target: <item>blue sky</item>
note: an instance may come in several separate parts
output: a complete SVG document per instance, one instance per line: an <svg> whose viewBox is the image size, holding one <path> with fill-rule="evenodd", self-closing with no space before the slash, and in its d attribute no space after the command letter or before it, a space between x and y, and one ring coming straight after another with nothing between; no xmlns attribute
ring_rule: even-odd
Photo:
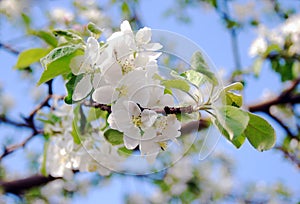
<svg viewBox="0 0 300 204"><path fill-rule="evenodd" d="M208 55L215 64L217 69L223 68L232 69L233 65L233 58L230 45L230 38L228 34L213 11L205 11L198 8L189 11L193 21L189 24L178 23L174 18L166 18L162 16L168 7L172 6L172 0L154 0L150 1L141 1L140 10L140 15L145 25L154 29L161 29L171 31L184 36L190 39L200 46ZM225 141L225 138L221 138L216 148L223 149L236 160L236 173L238 182L265 182L271 185L277 181L281 181L295 191L300 192L299 182L300 178L299 171L279 153L271 150L263 153L258 152L247 143L241 149L237 150L230 144ZM10 70L16 60L15 56L6 53L0 49L1 72L0 77L0 82L9 87L8 92L18 93L16 97L17 102L22 101L21 106L13 112L21 112L25 113L31 109L30 102L26 91L31 88L30 81L23 86L18 86L19 74ZM257 101L263 90L267 88L276 93L280 90L280 78L267 68L262 70L261 78L257 79L248 76L248 86L245 91L245 104ZM114 203L121 203L121 194L125 192L120 182L114 180L112 185L104 187L102 191L92 190L88 195L89 198L77 198L75 203L81 203L83 200L86 203L91 203L99 198L108 199ZM245 67L250 65L252 61L248 56L248 48L256 34L249 30L245 30L239 37L239 42L241 53L242 62ZM128 188L135 190L140 186L144 186L142 191L146 194L148 188L143 180L137 181L131 177L124 180ZM1 40L10 39L16 35L10 27L11 36L7 36L4 32L0 31ZM282 138L283 132L278 131L278 139ZM13 130L7 129L7 134L11 134ZM2 21L2 27L6 25ZM61 4L56 1L57 5ZM276 124L272 123L277 128ZM20 167L16 166L17 170ZM113 194L115 196L108 196Z"/></svg>

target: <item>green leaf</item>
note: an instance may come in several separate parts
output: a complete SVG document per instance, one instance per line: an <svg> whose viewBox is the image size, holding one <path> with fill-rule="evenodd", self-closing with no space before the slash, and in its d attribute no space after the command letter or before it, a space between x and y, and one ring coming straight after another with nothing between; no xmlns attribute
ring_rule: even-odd
<svg viewBox="0 0 300 204"><path fill-rule="evenodd" d="M124 156L130 156L133 152L133 150L130 150L125 147L121 147L119 148L118 149L118 153Z"/></svg>
<svg viewBox="0 0 300 204"><path fill-rule="evenodd" d="M30 31L29 35L30 34L38 37L44 41L49 45L53 47L56 47L58 43L57 39L55 37L52 33L41 30L39 31Z"/></svg>
<svg viewBox="0 0 300 204"><path fill-rule="evenodd" d="M71 70L69 66L71 59L76 56L84 54L83 53L83 51L79 49L81 47L77 45L68 45L70 46L65 46L57 48L53 50L45 57L41 59L41 62L45 70L42 75L38 83L38 85L39 85L52 79L57 76L65 74L70 74Z"/></svg>
<svg viewBox="0 0 300 204"><path fill-rule="evenodd" d="M218 81L214 74L214 73L209 70L209 67L206 62L201 52L197 51L192 55L191 62L191 68L202 74L214 85L218 85Z"/></svg>
<svg viewBox="0 0 300 204"><path fill-rule="evenodd" d="M122 4L121 9L124 16L129 17L130 15L130 9L127 3L126 2L125 0Z"/></svg>
<svg viewBox="0 0 300 204"><path fill-rule="evenodd" d="M262 58L267 58L269 54L276 52L280 52L281 51L281 47L277 44L270 44L267 48L265 52L264 52L262 56L264 57Z"/></svg>
<svg viewBox="0 0 300 204"><path fill-rule="evenodd" d="M258 77L261 71L264 60L263 58L259 57L254 61L253 66L252 68L255 76Z"/></svg>
<svg viewBox="0 0 300 204"><path fill-rule="evenodd" d="M241 107L243 103L243 99L242 95L239 94L234 92L235 91L240 91L244 88L243 87L242 83L238 82L236 82L227 86L223 89L222 96L222 100L223 104L224 104L237 107Z"/></svg>
<svg viewBox="0 0 300 204"><path fill-rule="evenodd" d="M244 134L242 134L231 139L230 138L229 133L224 129L220 123L216 120L217 121L214 121L215 126L219 129L220 132L224 135L226 139L230 141L236 148L240 148L244 142L246 138Z"/></svg>
<svg viewBox="0 0 300 204"><path fill-rule="evenodd" d="M89 114L88 114L87 118L87 122L90 122L96 120L100 118L106 119L108 115L108 112L106 111L104 111L99 108L92 108L94 107L90 108Z"/></svg>
<svg viewBox="0 0 300 204"><path fill-rule="evenodd" d="M193 84L198 87L203 84L206 80L206 77L202 74L194 70L189 70L181 74L181 76L185 77L187 80Z"/></svg>
<svg viewBox="0 0 300 204"><path fill-rule="evenodd" d="M80 105L77 105L74 109L73 111L74 115L74 117L72 123L72 130L71 134L73 138L74 142L74 143L79 144L81 143L81 128L78 123L80 122L81 118L81 114L80 109L81 109Z"/></svg>
<svg viewBox="0 0 300 204"><path fill-rule="evenodd" d="M274 128L264 119L257 115L248 112L248 114L250 118L248 125L244 133L251 145L258 150L261 151L267 150L271 148L275 145L276 140L276 136Z"/></svg>
<svg viewBox="0 0 300 204"><path fill-rule="evenodd" d="M41 170L40 170L42 175L45 176L47 176L46 161L47 163L47 155L49 143L49 141L45 141L43 151L43 159L42 161Z"/></svg>
<svg viewBox="0 0 300 204"><path fill-rule="evenodd" d="M239 91L243 90L243 84L240 82L237 82L233 83L229 85L224 88L225 91L235 90Z"/></svg>
<svg viewBox="0 0 300 204"><path fill-rule="evenodd" d="M241 95L239 94L237 94L233 92L228 91L227 93L226 91L225 97L225 101L224 101L226 105L234 106L237 107L241 107L243 103L243 99Z"/></svg>
<svg viewBox="0 0 300 204"><path fill-rule="evenodd" d="M73 137L74 143L79 144L81 143L80 135L80 131L77 125L77 121L75 120L73 120L72 125L72 130L71 134Z"/></svg>
<svg viewBox="0 0 300 204"><path fill-rule="evenodd" d="M108 142L112 144L113 145L118 145L123 144L123 133L118 131L119 130L109 129L108 130L104 132L104 136Z"/></svg>
<svg viewBox="0 0 300 204"><path fill-rule="evenodd" d="M67 41L75 44L77 43L84 42L81 36L77 34L73 31L69 30L64 30L56 29L58 30L54 30L53 33L55 36L59 36L64 37Z"/></svg>
<svg viewBox="0 0 300 204"><path fill-rule="evenodd" d="M68 93L66 97L64 99L65 103L70 104L76 103L76 101L73 101L72 97L74 90L75 87L78 82L82 79L84 74L78 75L78 76L71 73L71 77L70 77L68 82L66 84L67 93Z"/></svg>
<svg viewBox="0 0 300 204"><path fill-rule="evenodd" d="M240 141L239 137L241 137L241 136L247 127L249 120L249 118L248 113L238 108L231 106L224 106L222 107L217 109L216 112L216 117L217 121L216 121L219 126L217 124L217 126L223 134L223 128L227 133L229 135L224 135L226 138L227 136L230 141L238 140Z"/></svg>
<svg viewBox="0 0 300 204"><path fill-rule="evenodd" d="M101 36L102 32L102 31L98 26L91 22L89 24L88 22L87 28L91 33L95 35L96 38L99 38Z"/></svg>
<svg viewBox="0 0 300 204"><path fill-rule="evenodd" d="M24 23L25 27L27 31L30 29L31 21L30 17L24 13L22 13L21 16Z"/></svg>
<svg viewBox="0 0 300 204"><path fill-rule="evenodd" d="M173 79L169 80L164 80L160 83L162 83L162 85L164 85L166 89L170 89L173 88L181 90L185 92L188 92L190 88L189 84L184 80L178 79Z"/></svg>
<svg viewBox="0 0 300 204"><path fill-rule="evenodd" d="M38 62L39 62L40 59L47 55L50 51L49 49L41 48L32 48L34 49L29 49L22 52L19 54L17 62L15 66L18 69L23 69L28 67L32 64Z"/></svg>

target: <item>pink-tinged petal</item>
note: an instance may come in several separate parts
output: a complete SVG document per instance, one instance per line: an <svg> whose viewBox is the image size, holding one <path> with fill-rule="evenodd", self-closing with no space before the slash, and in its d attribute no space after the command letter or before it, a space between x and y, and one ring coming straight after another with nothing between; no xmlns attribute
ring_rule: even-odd
<svg viewBox="0 0 300 204"><path fill-rule="evenodd" d="M85 75L76 85L73 93L72 98L74 101L78 101L83 99L84 98L90 93L92 89L91 76L89 75Z"/></svg>
<svg viewBox="0 0 300 204"><path fill-rule="evenodd" d="M113 86L107 85L108 86L103 86L96 89L92 95L93 100L97 102L97 103L104 104L110 104L112 103L114 98L113 99L113 94L115 90Z"/></svg>
<svg viewBox="0 0 300 204"><path fill-rule="evenodd" d="M134 149L138 146L139 142L139 140L133 139L125 135L124 134L123 141L124 139L124 144L127 149Z"/></svg>
<svg viewBox="0 0 300 204"><path fill-rule="evenodd" d="M151 30L151 29L147 27L145 27L141 29L136 33L136 42L141 45L149 43L151 40L151 35L152 37Z"/></svg>
<svg viewBox="0 0 300 204"><path fill-rule="evenodd" d="M143 127L151 127L154 123L156 120L158 116L156 112L152 110L145 109L141 114L141 119Z"/></svg>

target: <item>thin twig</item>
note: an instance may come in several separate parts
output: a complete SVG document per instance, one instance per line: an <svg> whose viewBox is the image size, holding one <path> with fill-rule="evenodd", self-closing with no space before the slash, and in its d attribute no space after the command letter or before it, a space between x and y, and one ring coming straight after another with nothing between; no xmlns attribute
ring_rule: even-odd
<svg viewBox="0 0 300 204"><path fill-rule="evenodd" d="M274 148L282 152L286 158L287 158L291 161L300 169L300 161L298 157L296 156L298 155L293 154L287 150L283 147L282 146L278 146Z"/></svg>
<svg viewBox="0 0 300 204"><path fill-rule="evenodd" d="M23 141L21 143L9 146L10 147L5 147L4 150L3 154L0 157L0 161L5 157L10 154L26 146L29 141L34 137L37 135L42 134L43 134L43 131L37 131L39 132L34 132Z"/></svg>
<svg viewBox="0 0 300 204"><path fill-rule="evenodd" d="M3 48L7 51L15 55L19 55L20 52L13 48L11 46L0 42L0 48Z"/></svg>

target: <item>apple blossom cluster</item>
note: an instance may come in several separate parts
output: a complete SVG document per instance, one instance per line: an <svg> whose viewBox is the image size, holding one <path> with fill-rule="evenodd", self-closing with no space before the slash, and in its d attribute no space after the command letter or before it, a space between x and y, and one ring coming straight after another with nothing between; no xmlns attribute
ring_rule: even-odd
<svg viewBox="0 0 300 204"><path fill-rule="evenodd" d="M118 170L118 165L124 158L120 156L115 148L109 143L105 139L102 131L90 131L80 138L80 142L78 145L74 140L74 131L79 131L73 129L74 117L73 109L71 105L65 105L67 104L60 105L56 104L54 110L51 114L50 120L45 123L44 130L45 134L50 136L46 147L46 151L44 155L44 164L46 173L54 177L72 178L73 172L74 170L78 170L81 172L97 172L101 175L105 176L109 175L111 169Z"/></svg>
<svg viewBox="0 0 300 204"><path fill-rule="evenodd" d="M122 160L117 148L107 141L104 135L106 131L112 130L120 133L123 141L121 145L129 150L139 149L141 155L145 157L149 163L153 163L160 151L167 149L169 142L174 141L181 135L181 125L175 114L162 114L165 106L174 107L175 103L172 95L165 93L165 88L157 78L159 74L157 60L161 54L158 50L163 47L158 43L151 43L151 30L147 27L140 29L136 34L132 31L128 21L124 21L121 25L121 30L112 34L105 43L99 42L93 37L89 37L85 46L83 55L77 55L70 60L70 67L73 75L76 79L73 89L72 98L74 102L82 101L87 98L95 103L111 107L106 120L108 124L104 129L94 126L82 133L76 127L78 122L75 115L72 111L72 106L57 107L53 114L60 119L53 124L45 124L45 133L51 135L46 158L46 168L52 176L64 176L72 174L72 170L87 171L97 171L102 175L110 174L108 169L118 169L115 164ZM75 142L74 135L80 135L79 142ZM99 143L99 149L94 147Z"/></svg>
<svg viewBox="0 0 300 204"><path fill-rule="evenodd" d="M295 14L287 19L286 21L277 27L271 30L267 29L265 26L260 26L258 30L259 34L259 35L253 42L249 50L249 55L253 57L264 54L266 52L269 45L276 45L280 47L277 49L284 49L284 47L288 46L288 53L292 55L295 54L299 54L300 52L300 32L299 34L300 26L300 16L299 14Z"/></svg>

